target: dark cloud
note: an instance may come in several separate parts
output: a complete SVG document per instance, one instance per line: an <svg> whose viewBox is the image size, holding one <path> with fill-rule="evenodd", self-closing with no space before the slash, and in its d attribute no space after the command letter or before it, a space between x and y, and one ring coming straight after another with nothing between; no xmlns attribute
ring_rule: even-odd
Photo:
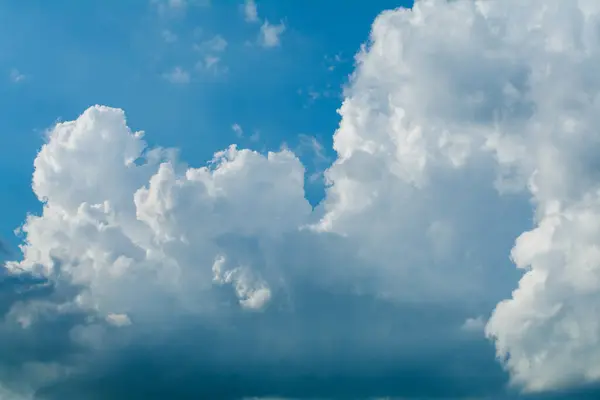
<svg viewBox="0 0 600 400"><path fill-rule="evenodd" d="M461 323L463 312L444 307L408 308L372 298L328 293L315 288L302 287L302 302L295 304L294 310L268 310L264 313L244 317L235 313L218 328L213 324L191 324L187 318L177 326L172 325L146 339L136 334L136 343L97 358L81 374L41 389L37 397L47 399L81 398L92 399L192 399L199 398L222 399L237 399L245 397L266 397L356 399L374 397L444 398L488 395L501 392L507 378L493 358L494 348L483 339L475 340L464 337L464 332L449 329L449 320ZM130 327L144 331L143 327Z"/></svg>

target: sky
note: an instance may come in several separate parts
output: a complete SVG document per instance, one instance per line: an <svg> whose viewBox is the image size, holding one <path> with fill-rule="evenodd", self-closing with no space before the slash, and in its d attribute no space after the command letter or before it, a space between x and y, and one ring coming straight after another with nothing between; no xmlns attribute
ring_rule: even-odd
<svg viewBox="0 0 600 400"><path fill-rule="evenodd" d="M179 149L188 162L199 165L211 159L214 152L233 143L260 151L280 148L283 144L295 148L302 147L303 157L310 157L311 173L319 173L330 161L320 161L312 156L311 143L315 138L323 149L323 157L332 157L332 134L339 119L335 111L340 105L342 88L352 70L354 55L367 36L372 21L382 9L411 4L386 0L340 7L338 2L310 2L299 11L294 1L265 1L260 3L256 21L246 21L243 4L236 1L227 2L187 1L177 2L144 0L96 2L61 0L51 3L35 0L30 2L8 1L0 5L2 32L0 61L3 117L0 122L2 137L0 173L4 176L0 205L6 212L0 229L2 236L16 246L12 231L23 223L25 213L41 209L31 190L32 161L43 142L44 132L56 121L74 119L89 106L100 104L125 109L131 128L148 132L148 142ZM286 26L279 43L261 43L261 28L266 21L275 27ZM312 202L317 202L322 195L321 185L316 183L309 188ZM338 17L349 27L344 29L330 22ZM231 127L235 124L241 127L242 137Z"/></svg>
<svg viewBox="0 0 600 400"><path fill-rule="evenodd" d="M102 2L32 0L0 2L0 261L0 400L50 399L596 399L600 389L600 185L598 164L600 113L600 3L593 0L523 2L519 0L314 1L110 0Z"/></svg>

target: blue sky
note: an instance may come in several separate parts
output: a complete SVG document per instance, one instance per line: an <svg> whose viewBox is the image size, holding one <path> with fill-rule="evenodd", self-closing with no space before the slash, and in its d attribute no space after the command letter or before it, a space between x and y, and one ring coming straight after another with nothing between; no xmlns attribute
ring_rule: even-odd
<svg viewBox="0 0 600 400"><path fill-rule="evenodd" d="M353 69L354 55L368 36L371 22L382 9L411 5L409 1L327 2L307 1L300 8L295 1L266 0L258 3L259 23L247 23L240 2L229 1L215 2L209 6L189 4L184 11L159 9L160 5L146 0L91 2L60 0L53 2L36 0L27 2L11 1L0 3L0 88L5 94L0 100L4 115L0 120L0 163L1 189L0 207L5 211L0 227L0 235L13 244L19 242L11 232L22 223L27 212L39 212L40 206L32 193L30 184L34 158L43 141L44 131L58 120L71 120L90 105L101 104L125 109L131 128L144 130L150 143L179 148L183 158L193 166L201 166L215 152L233 143L261 151L277 149L284 143L293 148L304 147L301 157L314 158L305 136L317 138L326 156L331 157L331 137L340 119L335 110L340 106L342 89ZM286 27L278 47L264 48L256 43L261 23L265 19L275 24L283 20ZM220 57L219 68L228 72L198 71L194 65L212 53ZM193 49L218 35L228 42L223 52ZM162 76L178 66L190 74L189 83L172 83ZM313 203L322 197L322 179L307 185L307 192ZM328 164L318 161L305 163L308 169L321 170ZM236 122L244 130L244 137L239 138L231 128Z"/></svg>

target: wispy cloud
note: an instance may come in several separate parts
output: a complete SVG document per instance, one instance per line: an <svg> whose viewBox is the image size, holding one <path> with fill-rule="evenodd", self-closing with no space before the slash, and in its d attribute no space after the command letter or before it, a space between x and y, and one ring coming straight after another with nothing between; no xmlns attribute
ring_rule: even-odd
<svg viewBox="0 0 600 400"><path fill-rule="evenodd" d="M166 29L162 31L161 35L164 41L168 43L173 43L177 41L178 40L178 36L174 33L168 29Z"/></svg>
<svg viewBox="0 0 600 400"><path fill-rule="evenodd" d="M346 62L347 60L343 57L341 53L338 53L332 56L326 55L324 58L327 65L327 70L330 71L334 71L337 67L337 66Z"/></svg>
<svg viewBox="0 0 600 400"><path fill-rule="evenodd" d="M258 13L256 4L254 0L246 0L243 6L243 10L245 22L254 23L259 21Z"/></svg>
<svg viewBox="0 0 600 400"><path fill-rule="evenodd" d="M19 83L24 81L26 78L26 76L17 69L15 68L13 68L10 73L9 76L10 80L15 83Z"/></svg>
<svg viewBox="0 0 600 400"><path fill-rule="evenodd" d="M310 182L316 182L322 180L324 171L330 163L331 161L325 153L325 149L322 143L318 139L317 137L305 134L300 134L298 138L299 142L294 151L296 155L307 157L311 160L309 164L312 164L312 172L310 172L308 177Z"/></svg>
<svg viewBox="0 0 600 400"><path fill-rule="evenodd" d="M159 15L164 16L179 16L184 15L189 6L205 7L210 6L210 0L150 0L151 4L155 6Z"/></svg>
<svg viewBox="0 0 600 400"><path fill-rule="evenodd" d="M204 41L199 44L194 45L194 49L198 51L213 52L223 52L227 49L228 44L227 40L222 37L221 35L217 34L211 38Z"/></svg>
<svg viewBox="0 0 600 400"><path fill-rule="evenodd" d="M190 74L184 69L178 66L169 71L163 74L163 78L174 84L186 84L190 82Z"/></svg>
<svg viewBox="0 0 600 400"><path fill-rule="evenodd" d="M243 137L243 130L241 126L237 123L234 123L231 128L233 130L237 137Z"/></svg>
<svg viewBox="0 0 600 400"><path fill-rule="evenodd" d="M172 8L179 9L184 8L188 5L187 4L186 0L168 0L168 6Z"/></svg>
<svg viewBox="0 0 600 400"><path fill-rule="evenodd" d="M200 43L193 46L196 51L200 53L202 58L196 63L195 68L198 71L205 72L209 71L215 74L221 75L228 72L228 67L222 64L222 53L224 53L228 45L228 41L218 34L209 39L205 40Z"/></svg>

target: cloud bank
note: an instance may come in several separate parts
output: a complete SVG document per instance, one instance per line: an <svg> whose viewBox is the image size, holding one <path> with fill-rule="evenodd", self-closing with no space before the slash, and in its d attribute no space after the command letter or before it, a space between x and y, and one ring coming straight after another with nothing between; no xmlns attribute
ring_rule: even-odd
<svg viewBox="0 0 600 400"><path fill-rule="evenodd" d="M329 398L413 397L452 398L506 394L504 367L516 391L544 392L595 384L600 378L599 272L600 194L597 165L600 79L598 75L600 6L596 1L545 1L541 3L421 0L413 8L385 11L374 21L370 39L356 57L356 67L339 111L341 119L333 140L337 158L325 173L328 186L324 200L313 209L304 196L304 165L288 150L263 154L231 145L204 167L188 166L173 149L148 148L141 133L128 128L123 110L94 105L75 120L54 125L36 159L32 188L44 206L41 216L30 216L23 226L23 260L8 262L1 276L0 389L26 398L238 398L262 396Z"/></svg>

